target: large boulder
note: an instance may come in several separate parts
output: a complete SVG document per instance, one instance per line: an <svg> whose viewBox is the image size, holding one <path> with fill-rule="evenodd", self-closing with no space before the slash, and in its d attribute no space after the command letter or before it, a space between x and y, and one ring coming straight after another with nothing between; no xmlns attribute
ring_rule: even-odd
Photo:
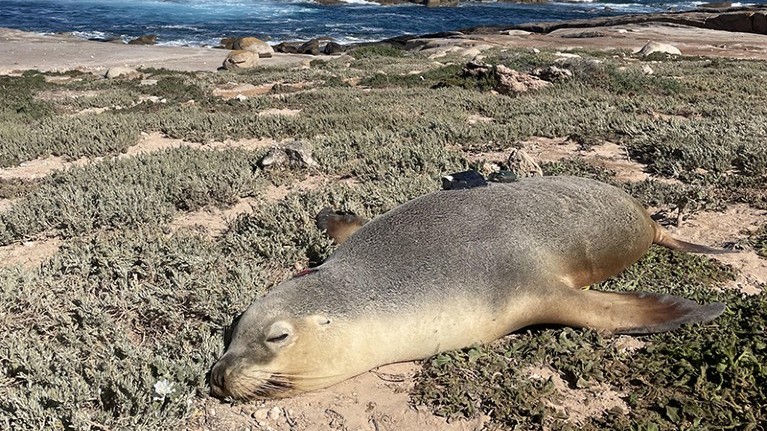
<svg viewBox="0 0 767 431"><path fill-rule="evenodd" d="M326 44L323 50L323 53L327 55L338 55L342 54L346 51L345 50L343 46L335 42L330 41Z"/></svg>
<svg viewBox="0 0 767 431"><path fill-rule="evenodd" d="M267 58L271 57L275 50L270 45L263 41L254 37L244 37L235 40L232 45L232 49L237 50L249 51L257 53L260 58Z"/></svg>
<svg viewBox="0 0 767 431"><path fill-rule="evenodd" d="M442 7L457 6L459 2L458 0L423 0L423 4L428 7Z"/></svg>
<svg viewBox="0 0 767 431"><path fill-rule="evenodd" d="M313 39L306 42L298 47L297 53L302 54L319 55L321 52L320 46L319 39Z"/></svg>
<svg viewBox="0 0 767 431"><path fill-rule="evenodd" d="M259 54L250 51L238 50L234 50L229 53L223 63L223 68L227 70L250 68L257 66L259 61Z"/></svg>
<svg viewBox="0 0 767 431"><path fill-rule="evenodd" d="M736 32L754 32L753 23L753 12L735 12L731 13L725 13L712 17L706 19L705 24L707 28Z"/></svg>
<svg viewBox="0 0 767 431"><path fill-rule="evenodd" d="M495 75L497 82L495 90L502 94L518 94L533 90L538 90L547 86L551 85L551 83L530 74L523 73L509 68L503 65L497 65L495 68Z"/></svg>
<svg viewBox="0 0 767 431"><path fill-rule="evenodd" d="M219 48L221 48L229 50L233 50L234 48L234 44L238 39L239 38L229 37L224 37L226 38L222 38L218 47Z"/></svg>
<svg viewBox="0 0 767 431"><path fill-rule="evenodd" d="M762 34L767 34L767 12L758 12L753 14L752 19L752 28L755 33Z"/></svg>
<svg viewBox="0 0 767 431"><path fill-rule="evenodd" d="M156 44L157 39L157 35L153 35L149 34L151 35L144 35L137 38L129 41L128 44L131 45L152 45Z"/></svg>
<svg viewBox="0 0 767 431"><path fill-rule="evenodd" d="M682 55L681 51L676 47L672 45L663 43L655 42L649 42L641 48L638 52L639 55L646 57L652 54L659 53L670 55Z"/></svg>
<svg viewBox="0 0 767 431"><path fill-rule="evenodd" d="M274 50L277 52L282 53L294 54L298 53L298 48L304 43L300 42L282 42L279 44L274 46Z"/></svg>
<svg viewBox="0 0 767 431"><path fill-rule="evenodd" d="M566 80L572 78L573 74L571 70L565 68L561 68L557 66L549 66L544 68L537 68L532 71L532 75L547 81L554 82Z"/></svg>

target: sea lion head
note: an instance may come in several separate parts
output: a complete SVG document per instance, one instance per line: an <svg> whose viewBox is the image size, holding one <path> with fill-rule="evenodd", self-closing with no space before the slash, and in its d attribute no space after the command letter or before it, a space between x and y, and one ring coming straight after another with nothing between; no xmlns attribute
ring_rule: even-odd
<svg viewBox="0 0 767 431"><path fill-rule="evenodd" d="M352 366L348 362L355 362L354 353L344 342L349 339L348 327L342 319L333 318L327 313L313 309L312 301L296 300L297 296L306 298L307 291L299 288L295 279L283 283L263 298L252 304L240 317L231 333L231 340L225 352L212 368L210 376L211 391L214 396L247 400L251 399L285 397L331 385L364 371L366 365ZM299 307L295 306L297 301L303 304Z"/></svg>

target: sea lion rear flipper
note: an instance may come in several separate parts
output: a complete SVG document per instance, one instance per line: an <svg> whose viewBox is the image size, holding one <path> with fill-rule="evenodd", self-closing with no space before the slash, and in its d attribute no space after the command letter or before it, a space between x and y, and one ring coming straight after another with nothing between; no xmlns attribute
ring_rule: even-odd
<svg viewBox="0 0 767 431"><path fill-rule="evenodd" d="M316 224L319 229L324 231L338 244L342 243L368 221L363 218L350 213L343 213L334 211L331 207L326 207L319 212L316 217Z"/></svg>
<svg viewBox="0 0 767 431"><path fill-rule="evenodd" d="M737 252L734 250L722 249L699 244L692 243L674 238L665 231L660 225L656 224L655 229L655 234L654 243L673 250L692 253L711 254L724 254Z"/></svg>
<svg viewBox="0 0 767 431"><path fill-rule="evenodd" d="M670 295L641 292L622 292L624 293L566 289L562 293L566 298L558 297L553 303L545 323L562 324L570 326L587 327L623 334L647 334L674 330L684 324L708 322L719 316L725 310L725 305L721 303L702 304L683 298Z"/></svg>

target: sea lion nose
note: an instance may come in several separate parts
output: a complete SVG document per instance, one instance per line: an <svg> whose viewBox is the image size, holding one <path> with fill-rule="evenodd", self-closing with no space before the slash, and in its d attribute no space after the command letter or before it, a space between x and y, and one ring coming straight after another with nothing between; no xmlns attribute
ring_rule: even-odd
<svg viewBox="0 0 767 431"><path fill-rule="evenodd" d="M216 397L222 398L229 395L226 385L227 378L231 372L231 367L228 366L227 361L219 360L214 366L212 370L211 369L210 380L211 394Z"/></svg>

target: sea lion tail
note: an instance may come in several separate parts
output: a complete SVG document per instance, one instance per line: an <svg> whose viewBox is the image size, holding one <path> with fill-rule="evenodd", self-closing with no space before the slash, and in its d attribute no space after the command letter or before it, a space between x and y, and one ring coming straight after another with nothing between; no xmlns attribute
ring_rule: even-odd
<svg viewBox="0 0 767 431"><path fill-rule="evenodd" d="M548 321L543 323L550 323L581 327L588 327L620 334L649 334L674 330L685 324L709 322L722 314L726 307L723 303L700 304L687 299L671 295L642 292L606 292L590 290L575 290L567 288L560 292L568 298L559 297L553 305Z"/></svg>
<svg viewBox="0 0 767 431"><path fill-rule="evenodd" d="M368 221L363 218L350 213L335 212L331 207L325 207L317 215L315 219L317 227L321 230L326 232L332 238L336 244L341 244Z"/></svg>
<svg viewBox="0 0 767 431"><path fill-rule="evenodd" d="M736 252L733 250L711 247L704 245L692 243L677 239L673 237L664 229L659 225L656 224L655 229L655 237L652 243L668 248L672 250L681 251L692 253L711 254L726 254Z"/></svg>

